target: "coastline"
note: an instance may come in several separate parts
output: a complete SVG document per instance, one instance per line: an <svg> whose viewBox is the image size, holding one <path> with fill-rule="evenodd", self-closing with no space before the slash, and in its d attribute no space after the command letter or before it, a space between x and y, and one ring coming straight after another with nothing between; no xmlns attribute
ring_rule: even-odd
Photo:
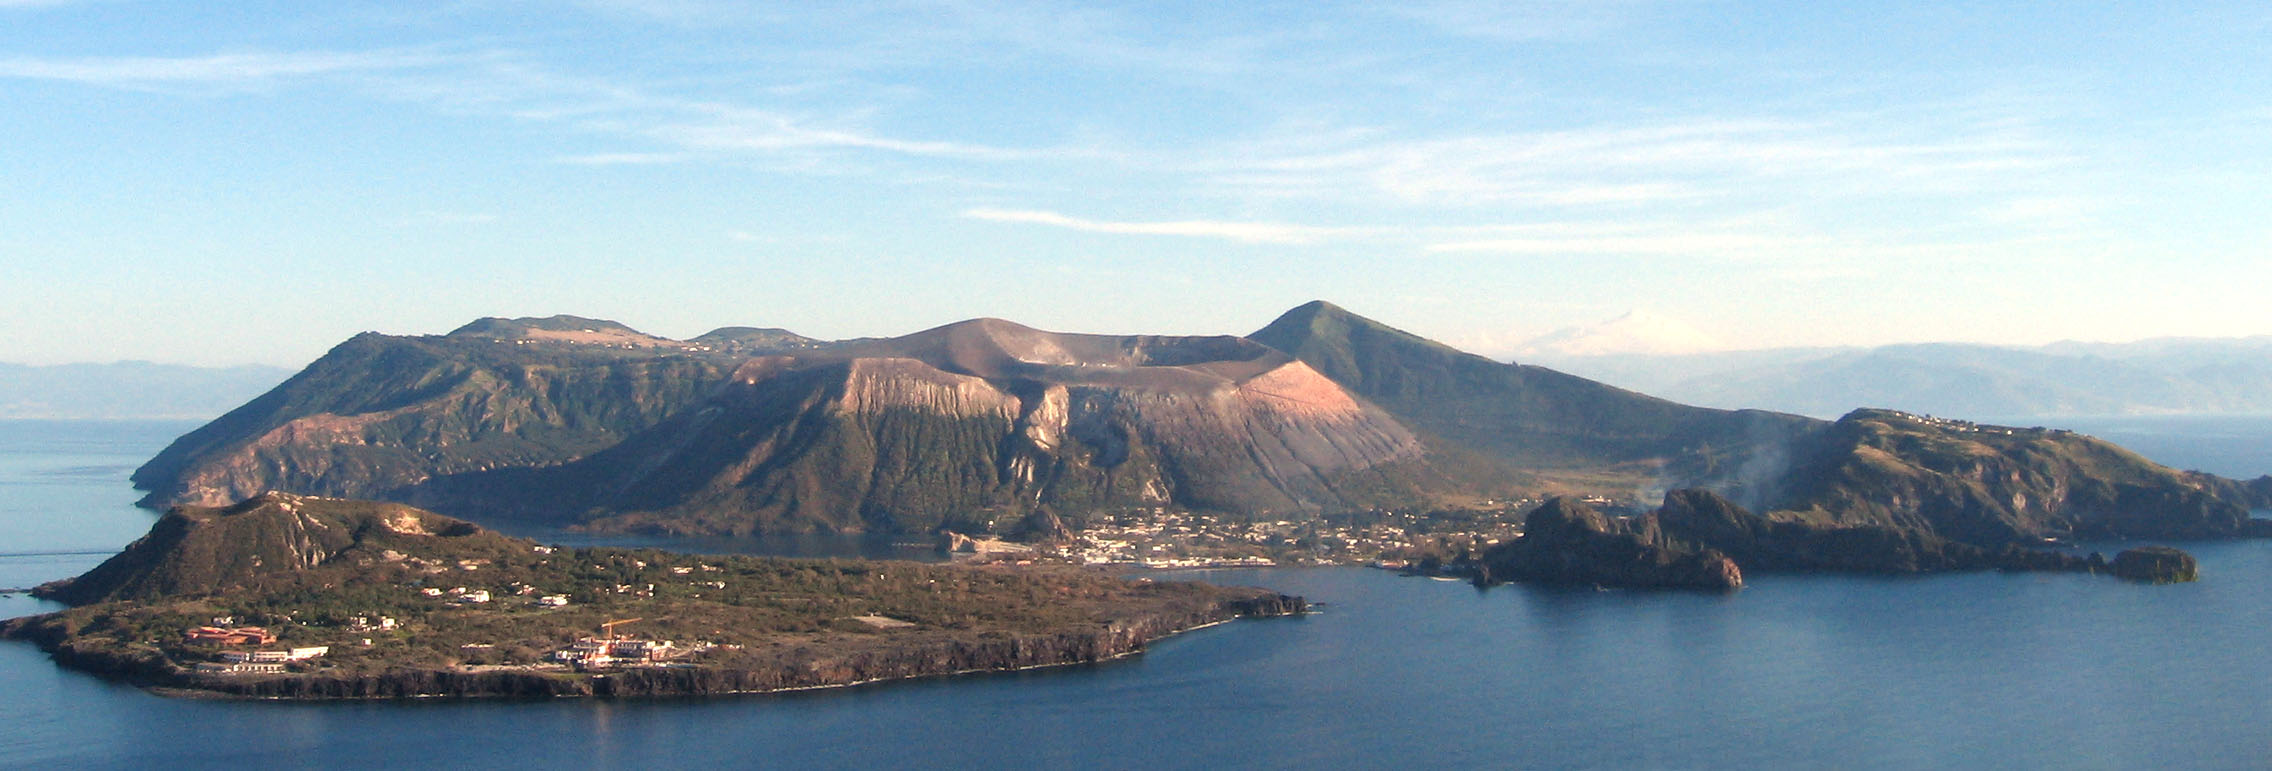
<svg viewBox="0 0 2272 771"><path fill-rule="evenodd" d="M976 638L947 635L910 643L876 644L775 661L769 666L704 665L627 668L609 672L572 675L529 669L471 672L457 669L407 668L356 674L215 675L194 673L156 655L72 646L69 636L48 622L54 613L0 621L0 638L32 642L61 667L132 684L152 693L169 697L253 701L361 701L547 698L582 699L724 697L857 687L906 680L1052 668L1113 661L1141 654L1152 642L1241 619L1298 616L1309 612L1305 599L1254 589L1189 613L1152 613L1113 621L1093 630Z"/></svg>

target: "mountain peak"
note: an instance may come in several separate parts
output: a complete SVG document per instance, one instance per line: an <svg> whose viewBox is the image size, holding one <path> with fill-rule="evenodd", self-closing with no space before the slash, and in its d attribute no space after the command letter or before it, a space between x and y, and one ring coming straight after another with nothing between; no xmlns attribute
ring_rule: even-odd
<svg viewBox="0 0 2272 771"><path fill-rule="evenodd" d="M1316 318L1321 316L1326 317L1340 317L1356 315L1329 301L1320 299L1307 302L1288 310L1282 317Z"/></svg>
<svg viewBox="0 0 2272 771"><path fill-rule="evenodd" d="M1290 309L1268 325L1247 337L1318 365L1321 358L1328 363L1320 368L1338 379L1337 371L1346 374L1347 369L1340 360L1350 358L1352 346L1393 343L1398 346L1414 346L1441 354L1460 354L1456 349L1357 314L1324 300L1315 300Z"/></svg>
<svg viewBox="0 0 2272 771"><path fill-rule="evenodd" d="M1314 300L1297 306L1283 313L1264 329L1278 329L1285 331L1304 329L1327 334L1342 334L1352 329L1361 328L1390 331L1405 334L1386 325L1325 300Z"/></svg>

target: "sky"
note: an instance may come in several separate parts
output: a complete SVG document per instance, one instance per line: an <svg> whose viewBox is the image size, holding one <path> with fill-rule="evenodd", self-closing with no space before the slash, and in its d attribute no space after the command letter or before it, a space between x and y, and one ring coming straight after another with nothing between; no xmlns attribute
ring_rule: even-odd
<svg viewBox="0 0 2272 771"><path fill-rule="evenodd" d="M2272 7L2260 1L2169 3L1844 3L1687 0L1059 4L960 2L730 3L705 0L197 3L120 0L0 0L0 361L302 365L358 331L437 335L478 317L582 314L681 339L727 325L783 327L819 338L894 335L981 315L1077 333L1244 334L1312 298L1481 353L1501 353L1544 333L1644 310L1740 348L1944 341L2014 343L2272 334Z"/></svg>

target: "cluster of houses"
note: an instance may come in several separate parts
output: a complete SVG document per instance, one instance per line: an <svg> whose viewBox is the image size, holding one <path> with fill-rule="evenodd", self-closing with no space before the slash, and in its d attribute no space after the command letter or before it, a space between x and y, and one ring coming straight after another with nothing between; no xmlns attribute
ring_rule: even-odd
<svg viewBox="0 0 2272 771"><path fill-rule="evenodd" d="M198 663L194 669L200 673L217 674L279 674L284 672L287 663L317 658L329 654L329 646L310 646L281 649L231 650L219 652L219 661ZM186 641L221 646L264 646L276 642L276 635L263 627L229 627L216 625L192 628L184 634Z"/></svg>
<svg viewBox="0 0 2272 771"><path fill-rule="evenodd" d="M551 653L549 657L554 661L569 664L580 671L586 671L657 665L664 659L673 657L680 653L671 640L653 640L633 638L609 638L585 637Z"/></svg>
<svg viewBox="0 0 2272 771"><path fill-rule="evenodd" d="M486 604L495 599L490 591L483 589L470 589L460 586L446 590L436 587L428 587L421 590L422 595L438 599L447 596L451 603L463 605ZM549 594L536 597L533 601L536 605L547 607L561 607L569 604L569 597L564 594ZM535 594L537 590L533 587L521 585L515 595L526 596Z"/></svg>
<svg viewBox="0 0 2272 771"><path fill-rule="evenodd" d="M390 631L398 628L399 624L395 618L390 616L355 616L348 621L347 628L351 631Z"/></svg>
<svg viewBox="0 0 2272 771"><path fill-rule="evenodd" d="M276 640L276 635L263 627L252 626L238 627L210 626L200 626L187 631L184 635L186 642L222 645L264 645L272 643Z"/></svg>
<svg viewBox="0 0 2272 771"><path fill-rule="evenodd" d="M288 662L307 660L324 656L330 651L328 646L291 647L283 650L227 651L220 653L220 662L201 662L194 667L199 673L222 674L282 674Z"/></svg>

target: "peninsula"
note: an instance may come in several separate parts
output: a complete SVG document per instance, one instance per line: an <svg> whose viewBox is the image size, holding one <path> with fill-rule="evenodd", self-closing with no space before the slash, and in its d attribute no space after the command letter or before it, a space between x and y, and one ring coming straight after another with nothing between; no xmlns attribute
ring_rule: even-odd
<svg viewBox="0 0 2272 771"><path fill-rule="evenodd" d="M963 566L889 562L683 555L651 550L553 547L502 535L459 520L398 504L267 493L223 508L176 506L144 537L85 575L41 586L34 593L75 605L69 610L0 622L0 636L36 642L61 664L169 691L283 699L712 695L841 686L896 679L1096 662L1133 654L1160 637L1237 618L1302 614L1304 600L1263 590L1124 578L1072 567Z"/></svg>

